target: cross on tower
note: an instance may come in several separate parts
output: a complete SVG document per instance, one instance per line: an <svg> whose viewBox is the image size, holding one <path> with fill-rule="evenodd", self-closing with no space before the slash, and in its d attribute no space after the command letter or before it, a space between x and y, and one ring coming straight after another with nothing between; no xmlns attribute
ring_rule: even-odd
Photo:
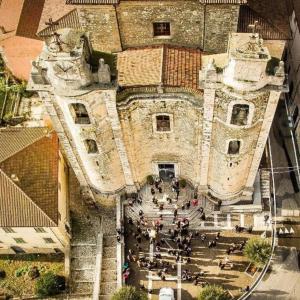
<svg viewBox="0 0 300 300"><path fill-rule="evenodd" d="M49 22L45 22L45 25L53 27L54 25L58 25L60 24L56 21L55 23L51 17L50 17L48 21Z"/></svg>
<svg viewBox="0 0 300 300"><path fill-rule="evenodd" d="M257 29L261 28L260 27L258 24L258 23L257 19L254 23L255 24L250 24L249 23L248 28L252 30L252 34L255 35Z"/></svg>

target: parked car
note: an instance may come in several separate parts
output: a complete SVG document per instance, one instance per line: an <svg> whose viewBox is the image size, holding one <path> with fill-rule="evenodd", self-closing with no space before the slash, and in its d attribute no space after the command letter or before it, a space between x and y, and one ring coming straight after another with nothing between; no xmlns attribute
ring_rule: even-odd
<svg viewBox="0 0 300 300"><path fill-rule="evenodd" d="M159 300L175 300L174 291L172 288L170 288L164 287L166 288L161 288L159 294Z"/></svg>

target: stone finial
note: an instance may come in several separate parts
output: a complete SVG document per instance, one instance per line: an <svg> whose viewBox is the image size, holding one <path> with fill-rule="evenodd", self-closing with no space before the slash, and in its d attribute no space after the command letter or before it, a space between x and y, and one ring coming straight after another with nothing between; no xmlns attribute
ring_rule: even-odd
<svg viewBox="0 0 300 300"><path fill-rule="evenodd" d="M283 61L280 61L278 66L275 71L275 76L282 77L284 77L285 76L284 63Z"/></svg>
<svg viewBox="0 0 300 300"><path fill-rule="evenodd" d="M204 71L205 73L205 79L206 83L207 81L216 82L217 80L217 73L215 65L215 60L212 58L210 58L208 63Z"/></svg>
<svg viewBox="0 0 300 300"><path fill-rule="evenodd" d="M111 73L110 68L108 64L105 64L105 62L103 58L100 58L99 61L98 76L98 80L99 84L110 84L111 82Z"/></svg>

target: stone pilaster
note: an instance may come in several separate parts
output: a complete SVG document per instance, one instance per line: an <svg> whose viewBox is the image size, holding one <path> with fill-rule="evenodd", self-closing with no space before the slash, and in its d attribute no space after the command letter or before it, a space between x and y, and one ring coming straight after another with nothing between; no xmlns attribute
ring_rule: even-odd
<svg viewBox="0 0 300 300"><path fill-rule="evenodd" d="M252 189L259 166L269 133L270 129L275 114L276 108L280 97L281 91L271 91L269 96L268 103L266 109L262 126L259 135L256 146L255 151L246 182L246 189Z"/></svg>
<svg viewBox="0 0 300 300"><path fill-rule="evenodd" d="M204 103L202 135L201 155L200 172L199 185L198 189L203 192L207 191L208 187L208 174L210 158L211 134L212 136L212 125L214 109L215 93L215 89L204 89Z"/></svg>
<svg viewBox="0 0 300 300"><path fill-rule="evenodd" d="M116 106L116 91L111 90L104 93L104 99L106 106L107 113L109 118L114 138L117 150L119 155L124 176L127 192L133 192L137 190L134 184L132 173L123 139L120 122L119 117Z"/></svg>

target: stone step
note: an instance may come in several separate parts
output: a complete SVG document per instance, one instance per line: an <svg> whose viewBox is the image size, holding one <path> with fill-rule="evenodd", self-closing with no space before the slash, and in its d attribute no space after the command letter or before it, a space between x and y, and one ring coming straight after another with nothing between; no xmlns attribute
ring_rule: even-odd
<svg viewBox="0 0 300 300"><path fill-rule="evenodd" d="M75 294L83 294L81 295L92 294L93 292L93 283L76 283L75 281L75 284L72 284L72 288L71 292Z"/></svg>
<svg viewBox="0 0 300 300"><path fill-rule="evenodd" d="M103 258L102 263L102 270L116 270L116 259L114 258Z"/></svg>
<svg viewBox="0 0 300 300"><path fill-rule="evenodd" d="M71 248L71 257L79 257L84 256L88 257L88 256L92 257L96 255L96 245L72 245Z"/></svg>
<svg viewBox="0 0 300 300"><path fill-rule="evenodd" d="M115 247L117 244L116 235L108 237L105 236L103 239L103 247Z"/></svg>
<svg viewBox="0 0 300 300"><path fill-rule="evenodd" d="M117 274L116 270L102 270L101 275L101 282L109 282L116 281L117 279Z"/></svg>
<svg viewBox="0 0 300 300"><path fill-rule="evenodd" d="M100 287L100 294L103 295L111 295L116 291L117 287L117 281L112 281L110 282L101 282Z"/></svg>
<svg viewBox="0 0 300 300"><path fill-rule="evenodd" d="M111 295L100 295L99 298L99 300L111 300Z"/></svg>
<svg viewBox="0 0 300 300"><path fill-rule="evenodd" d="M72 275L72 280L77 282L82 281L93 282L94 280L94 270L72 270L71 277Z"/></svg>
<svg viewBox="0 0 300 300"><path fill-rule="evenodd" d="M79 258L71 258L71 269L93 269L95 265L95 262L96 258L94 257L85 257L83 256Z"/></svg>
<svg viewBox="0 0 300 300"><path fill-rule="evenodd" d="M116 258L116 247L104 247L103 250L103 259L108 258Z"/></svg>

